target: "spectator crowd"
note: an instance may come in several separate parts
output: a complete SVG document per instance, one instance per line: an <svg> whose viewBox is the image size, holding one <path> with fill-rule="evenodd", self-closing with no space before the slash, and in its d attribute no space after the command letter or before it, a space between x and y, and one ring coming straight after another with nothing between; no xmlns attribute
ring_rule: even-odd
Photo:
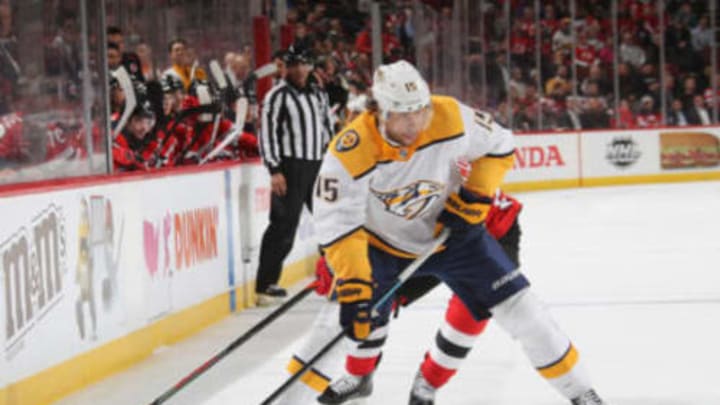
<svg viewBox="0 0 720 405"><path fill-rule="evenodd" d="M588 128L647 128L665 125L708 125L713 123L712 53L713 37L708 2L693 0L667 0L664 14L659 15L656 2L644 0L618 0L617 26L618 46L614 47L612 11L605 0L575 0L574 20L567 0L544 0L539 11L531 0L511 0L511 20L507 24L503 2L486 0L479 15L466 16L469 21L481 17L483 24L470 24L466 59L470 78L468 103L493 112L497 120L518 130L554 130ZM108 94L111 116L113 165L117 171L142 170L220 160L256 159L259 107L254 70L259 68L251 45L238 43L235 49L223 48L210 58L192 34L170 40L165 49L154 48L146 36L152 35L132 25L106 27L106 62L110 73ZM38 66L22 66L13 15L17 5L11 0L0 0L0 159L3 169L32 162L88 156L81 111L70 114L67 110L82 110L81 37L77 15L66 9L46 24L54 30L44 43L43 75L65 79L45 82L68 108L58 108L42 98L20 97ZM327 93L338 128L365 108L372 74L372 40L368 1L318 1L298 0L290 3L282 21L278 23L273 6L265 5L263 11L269 18L279 46L271 61L277 66L273 82L283 79L286 48L291 45L312 51L312 81ZM382 3L382 55L384 63L404 59L414 62L419 36L414 25L423 9L442 18L453 14L453 0L406 0ZM104 152L105 137L98 120L90 131L94 150ZM53 110L39 119L28 120L28 111ZM209 62L216 58L220 69L211 69ZM92 86L100 87L101 79L94 76ZM93 114L103 114L93 107ZM617 96L614 78L617 73Z"/></svg>
<svg viewBox="0 0 720 405"><path fill-rule="evenodd" d="M167 47L170 66L161 72L143 63L138 47L135 52L126 52L123 31L120 27L110 27L107 34L108 64L113 73L110 95L113 131L117 134L113 146L113 160L117 170L132 170L192 164L215 160L239 160L257 157L258 101L254 92L256 77L251 71L253 56L250 49L228 52L217 57L223 61L222 77L216 77L197 61L193 45L183 38L172 39ZM365 107L372 72L371 61L372 52L370 20L367 13L354 12L338 3L299 2L287 11L287 19L281 28L285 35L284 41L308 52L312 59L311 82L327 93L336 124L335 130ZM388 11L383 28L383 60L411 59L413 42L409 8L400 6ZM128 98L117 73L120 66L129 74L136 105L127 120L123 120ZM273 54L273 61L278 69L273 78L274 82L283 79L286 71L287 56L284 47ZM240 98L245 98L251 104L243 120L235 116ZM244 123L242 128L235 127L240 122Z"/></svg>
<svg viewBox="0 0 720 405"><path fill-rule="evenodd" d="M658 12L658 2L645 0L618 0L617 27L613 27L612 9L609 1L593 0L575 0L575 19L571 18L570 2L563 0L544 1L537 20L533 0L514 0L512 4L511 24L507 24L501 2L492 2L484 16L485 30L483 40L488 52L482 57L471 57L471 82L477 85L481 81L479 63L487 63L487 98L479 101L487 108L495 111L500 121L508 125L511 117L514 130L536 130L612 128L648 128L666 125L710 125L713 121L713 104L711 48L713 44L709 2L688 0L666 0L663 14ZM618 77L617 106L614 84L615 73ZM617 32L618 46L614 44L613 32ZM471 52L478 52L479 46L471 45ZM509 45L510 66L506 63ZM538 46L540 63L536 59ZM663 106L667 116L662 117Z"/></svg>

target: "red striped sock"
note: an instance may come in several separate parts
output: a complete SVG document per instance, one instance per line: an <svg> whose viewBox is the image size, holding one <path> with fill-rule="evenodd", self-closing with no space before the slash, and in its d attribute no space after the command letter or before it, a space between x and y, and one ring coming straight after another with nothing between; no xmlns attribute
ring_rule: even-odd
<svg viewBox="0 0 720 405"><path fill-rule="evenodd" d="M351 375L360 376L365 376L373 372L377 364L378 360L380 356L371 357L367 358L362 358L350 356L347 356L346 361L346 369Z"/></svg>

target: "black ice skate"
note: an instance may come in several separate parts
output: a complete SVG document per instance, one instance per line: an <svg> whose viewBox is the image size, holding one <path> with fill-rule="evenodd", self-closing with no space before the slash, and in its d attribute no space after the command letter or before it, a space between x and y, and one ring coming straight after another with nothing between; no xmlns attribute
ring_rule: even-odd
<svg viewBox="0 0 720 405"><path fill-rule="evenodd" d="M371 395L373 389L372 378L372 374L361 377L350 375L346 375L330 384L322 394L316 399L323 404L341 404L348 400L367 397Z"/></svg>
<svg viewBox="0 0 720 405"><path fill-rule="evenodd" d="M418 372L413 383L410 395L409 405L434 405L434 401L436 390L436 388L429 384L427 380L424 377L421 371Z"/></svg>
<svg viewBox="0 0 720 405"><path fill-rule="evenodd" d="M257 306L264 307L276 305L281 303L283 299L287 296L287 291L284 289L274 284L272 284L263 291L257 293Z"/></svg>
<svg viewBox="0 0 720 405"><path fill-rule="evenodd" d="M592 388L580 396L571 400L572 405L607 405L598 395Z"/></svg>

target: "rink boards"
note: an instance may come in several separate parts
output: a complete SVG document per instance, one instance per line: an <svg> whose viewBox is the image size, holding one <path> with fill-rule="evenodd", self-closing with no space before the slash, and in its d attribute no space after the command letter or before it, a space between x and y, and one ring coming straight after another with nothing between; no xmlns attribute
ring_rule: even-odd
<svg viewBox="0 0 720 405"><path fill-rule="evenodd" d="M720 127L686 127L682 128L669 128L625 130L600 130L569 132L545 132L516 137L515 167L506 178L506 190L521 191L571 187L714 179L720 178Z"/></svg>
<svg viewBox="0 0 720 405"><path fill-rule="evenodd" d="M182 171L173 175L129 176L81 181L57 190L13 193L0 199L3 226L0 230L0 310L4 327L2 342L0 404L46 404L145 358L158 348L173 343L246 306L254 300L250 283L255 277L260 238L268 220L269 204L269 174L260 164L226 165L214 169ZM291 284L307 276L314 267L311 259L316 252L312 238L312 227L305 211L294 248L290 255L282 283Z"/></svg>
<svg viewBox="0 0 720 405"><path fill-rule="evenodd" d="M225 164L150 174L135 174L75 180L5 191L0 200L3 223L0 233L0 312L5 330L2 340L4 354L0 360L0 404L46 404L150 356L153 351L190 335L253 302L252 289L260 241L269 214L269 174L259 163L247 164ZM619 131L597 131L517 135L516 166L508 175L506 188L514 191L662 181L684 181L720 178L720 127ZM281 282L288 286L311 273L316 250L310 217L305 211Z"/></svg>

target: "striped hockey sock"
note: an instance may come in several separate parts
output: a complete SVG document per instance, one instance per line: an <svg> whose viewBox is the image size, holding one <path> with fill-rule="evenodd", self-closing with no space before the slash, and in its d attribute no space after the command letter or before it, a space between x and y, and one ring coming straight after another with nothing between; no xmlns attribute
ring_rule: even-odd
<svg viewBox="0 0 720 405"><path fill-rule="evenodd" d="M486 327L489 319L475 320L468 309L457 296L453 295L449 302L445 317L445 321L436 334L435 344L426 355L421 367L421 372L429 384L436 388L440 388L453 376L471 349L476 339Z"/></svg>
<svg viewBox="0 0 720 405"><path fill-rule="evenodd" d="M346 361L346 369L349 374L356 376L366 376L374 371L380 359L382 347L386 340L388 332L388 324L372 331L368 338L352 349L348 355Z"/></svg>

